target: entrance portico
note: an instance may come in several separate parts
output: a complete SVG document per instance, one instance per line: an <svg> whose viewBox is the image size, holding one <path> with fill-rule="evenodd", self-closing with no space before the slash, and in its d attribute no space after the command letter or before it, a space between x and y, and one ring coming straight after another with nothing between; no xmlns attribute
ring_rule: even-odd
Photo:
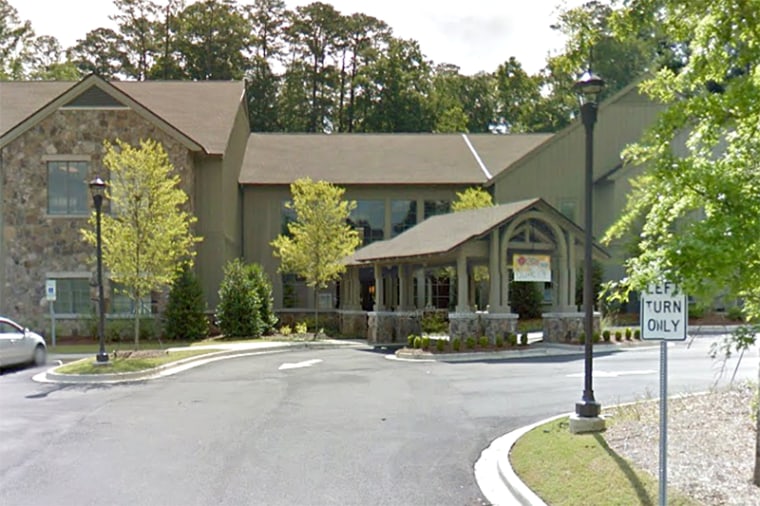
<svg viewBox="0 0 760 506"><path fill-rule="evenodd" d="M429 283L431 273L446 270L456 281L455 297L451 300L449 316L449 333L452 338L487 336L492 343L497 336L516 332L518 316L511 311L509 287L511 280L526 280L523 261L537 261L536 273L527 273L527 279L540 282L549 319L571 320L582 317L574 305L577 265L583 245L583 230L540 198L432 217L392 239L373 243L355 252L350 259L343 279L340 311L342 326L356 329L363 318L358 282L360 269L372 268L374 275L374 302L371 311L366 313L367 336L370 343L405 342L408 334L420 334L420 320L423 310L432 308ZM565 325L553 325L544 339L564 340L568 337ZM475 285L487 283L487 289L476 302ZM607 254L597 246L594 251L599 258Z"/></svg>

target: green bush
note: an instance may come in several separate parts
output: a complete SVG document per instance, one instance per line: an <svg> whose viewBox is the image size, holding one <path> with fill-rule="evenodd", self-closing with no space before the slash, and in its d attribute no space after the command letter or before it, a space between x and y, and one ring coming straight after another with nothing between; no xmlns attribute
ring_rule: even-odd
<svg viewBox="0 0 760 506"><path fill-rule="evenodd" d="M164 335L169 339L184 339L191 340L200 339L207 336L209 328L208 320L205 314L206 305L201 285L197 277L191 269L186 266L175 280L169 293L168 302L163 315L164 329Z"/></svg>
<svg viewBox="0 0 760 506"><path fill-rule="evenodd" d="M461 346L461 342L459 338L454 338L451 343L451 345L452 349L456 352L460 351Z"/></svg>
<svg viewBox="0 0 760 506"><path fill-rule="evenodd" d="M514 333L508 333L507 336L507 343L511 346L516 346L517 344L518 339L516 334Z"/></svg>
<svg viewBox="0 0 760 506"><path fill-rule="evenodd" d="M216 321L221 332L228 337L259 337L262 333L265 326L261 320L259 310L261 303L258 292L249 276L245 265L241 259L236 259L227 263L224 268L224 276L219 291L219 302L216 312Z"/></svg>
<svg viewBox="0 0 760 506"><path fill-rule="evenodd" d="M466 342L466 348L469 349L474 349L476 344L476 340L474 337L470 336L471 337L467 337Z"/></svg>
<svg viewBox="0 0 760 506"><path fill-rule="evenodd" d="M595 343L595 344L600 342L601 340L601 336L599 332L595 332L593 333L592 342Z"/></svg>
<svg viewBox="0 0 760 506"><path fill-rule="evenodd" d="M414 346L415 335L414 334L410 334L407 338L407 348L413 348Z"/></svg>
<svg viewBox="0 0 760 506"><path fill-rule="evenodd" d="M512 307L512 311L518 314L520 319L532 319L541 317L541 306L543 302L543 294L539 287L533 282L516 282L514 281L510 283L510 299Z"/></svg>
<svg viewBox="0 0 760 506"><path fill-rule="evenodd" d="M413 344L414 349L420 349L422 346L422 338L419 336L415 336Z"/></svg>
<svg viewBox="0 0 760 506"><path fill-rule="evenodd" d="M641 339L641 334L640 329L635 329L634 332L634 339L639 340Z"/></svg>
<svg viewBox="0 0 760 506"><path fill-rule="evenodd" d="M620 341L622 341L622 336L623 338L622 332L618 330L619 331L615 331L615 340L619 342Z"/></svg>
<svg viewBox="0 0 760 506"><path fill-rule="evenodd" d="M524 346L527 346L529 341L528 340L528 333L522 333L520 337L520 344Z"/></svg>
<svg viewBox="0 0 760 506"><path fill-rule="evenodd" d="M279 331L281 335L286 336L290 335L292 332L292 328L288 325L282 325Z"/></svg>
<svg viewBox="0 0 760 506"><path fill-rule="evenodd" d="M585 344L586 338L585 332L581 332L578 337L578 340L580 344Z"/></svg>
<svg viewBox="0 0 760 506"><path fill-rule="evenodd" d="M421 346L423 350L428 350L430 347L430 338L427 336L423 336L421 340L422 341Z"/></svg>
<svg viewBox="0 0 760 506"><path fill-rule="evenodd" d="M629 341L632 339L632 329L628 327L626 327L625 330L625 338L628 342Z"/></svg>
<svg viewBox="0 0 760 506"><path fill-rule="evenodd" d="M489 340L487 336L481 336L479 340L479 343L480 347L485 348L487 348L489 345Z"/></svg>
<svg viewBox="0 0 760 506"><path fill-rule="evenodd" d="M503 348L505 344L504 336L498 335L495 340L495 344L497 348Z"/></svg>
<svg viewBox="0 0 760 506"><path fill-rule="evenodd" d="M429 311L424 313L423 314L421 320L421 328L424 333L433 334L439 334L448 332L448 323L446 320L446 316L444 312L434 311Z"/></svg>
<svg viewBox="0 0 760 506"><path fill-rule="evenodd" d="M704 317L707 310L707 308L705 305L698 303L693 303L688 306L688 317L691 318L696 318L696 319Z"/></svg>
<svg viewBox="0 0 760 506"><path fill-rule="evenodd" d="M271 281L261 265L257 263L246 265L245 269L246 275L252 284L252 288L256 293L258 301L256 309L258 313L262 334L271 334L274 330L277 324L278 320L274 312L274 307Z"/></svg>
<svg viewBox="0 0 760 506"><path fill-rule="evenodd" d="M438 339L437 341L436 339L436 348L438 352L443 352L445 349L446 341L442 339Z"/></svg>
<svg viewBox="0 0 760 506"><path fill-rule="evenodd" d="M602 336L605 342L610 342L611 340L611 334L609 330L607 329L606 329L602 332Z"/></svg>
<svg viewBox="0 0 760 506"><path fill-rule="evenodd" d="M306 323L307 322L299 322L295 324L295 330L296 334L304 334L308 333L308 327Z"/></svg>
<svg viewBox="0 0 760 506"><path fill-rule="evenodd" d="M739 306L730 306L727 310L726 317L731 321L744 321L743 309Z"/></svg>

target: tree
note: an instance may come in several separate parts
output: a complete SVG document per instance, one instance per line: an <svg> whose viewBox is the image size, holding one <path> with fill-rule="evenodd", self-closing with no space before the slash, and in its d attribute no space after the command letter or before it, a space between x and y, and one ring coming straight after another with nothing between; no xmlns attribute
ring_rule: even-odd
<svg viewBox="0 0 760 506"><path fill-rule="evenodd" d="M605 236L607 242L621 238L638 223L643 223L638 253L626 262L628 276L623 291L640 290L655 281L665 279L679 284L686 293L700 301L710 300L719 294L743 301L744 318L755 326L736 335L738 347L755 341L760 312L760 117L760 0L730 0L682 2L675 0L634 0L626 7L621 18L623 27L633 31L642 23L657 23L671 40L689 40L689 49L683 52L683 68L664 68L641 84L641 89L653 99L669 106L651 129L625 153L627 163L645 166L645 172L636 180L624 214ZM754 481L760 486L760 435L758 431Z"/></svg>
<svg viewBox="0 0 760 506"><path fill-rule="evenodd" d="M187 339L191 340L205 337L208 332L208 321L205 314L206 305L201 284L189 266L185 263L179 275L174 281L171 288L166 309L164 313L164 333L168 339Z"/></svg>
<svg viewBox="0 0 760 506"><path fill-rule="evenodd" d="M0 79L20 79L24 77L30 56L30 46L34 37L34 32L29 21L20 22L16 9L5 0L0 0Z"/></svg>
<svg viewBox="0 0 760 506"><path fill-rule="evenodd" d="M494 205L492 197L490 193L484 189L479 187L471 187L461 192L456 192L457 199L452 204L452 211L456 212L460 211L490 207Z"/></svg>
<svg viewBox="0 0 760 506"><path fill-rule="evenodd" d="M103 263L110 273L111 281L120 284L135 305L134 324L135 347L139 347L139 303L146 296L171 284L185 265L189 265L194 255L193 245L201 240L190 229L197 219L184 209L189 196L179 187L180 179L174 170L162 145L155 140L142 140L137 148L117 139L114 145L105 141L103 164L110 174L110 181L106 196L111 208L102 218ZM93 245L96 240L92 226L83 231L84 238Z"/></svg>
<svg viewBox="0 0 760 506"><path fill-rule="evenodd" d="M300 178L290 185L292 200L285 205L296 212L296 220L288 224L288 235L280 234L271 244L274 249L274 255L281 259L280 272L296 274L304 279L307 285L314 288L315 300L315 337L318 330L318 307L317 292L339 278L346 268L341 259L351 254L361 242L357 231L347 224L351 211L356 207L356 202L343 200L344 189L323 181L312 182L310 178Z"/></svg>
<svg viewBox="0 0 760 506"><path fill-rule="evenodd" d="M255 277L241 259L236 259L227 263L224 268L224 277L219 290L219 303L216 310L216 322L223 334L228 337L260 337L265 325L262 321L260 309L262 304L259 291L255 285Z"/></svg>
<svg viewBox="0 0 760 506"><path fill-rule="evenodd" d="M69 58L83 74L94 73L107 80L115 78L122 70L124 62L127 58L122 37L116 32L107 28L97 28L87 33L84 39L78 40L76 45L68 49Z"/></svg>

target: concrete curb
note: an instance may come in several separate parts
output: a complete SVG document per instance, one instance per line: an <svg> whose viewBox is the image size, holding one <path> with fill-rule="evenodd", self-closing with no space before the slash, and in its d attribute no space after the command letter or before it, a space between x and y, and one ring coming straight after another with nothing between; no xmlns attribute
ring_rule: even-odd
<svg viewBox="0 0 760 506"><path fill-rule="evenodd" d="M225 359L308 349L316 350L333 348L362 346L355 342L333 341L326 342L299 342L295 343L279 342L274 342L252 346L245 344L241 346L220 345L230 347L230 349L206 353L182 359L153 368L145 370L123 373L87 374L80 375L74 374L65 374L54 372L61 364L33 377L34 381L49 383L80 384L94 384L103 383L110 384L142 381L171 375L209 363ZM209 349L219 350L219 346L209 345ZM170 348L167 350L177 350L186 348Z"/></svg>

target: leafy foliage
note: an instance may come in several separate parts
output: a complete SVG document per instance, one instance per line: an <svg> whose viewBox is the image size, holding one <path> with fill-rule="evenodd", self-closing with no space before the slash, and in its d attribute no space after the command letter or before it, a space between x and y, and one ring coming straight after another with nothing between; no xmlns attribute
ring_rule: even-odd
<svg viewBox="0 0 760 506"><path fill-rule="evenodd" d="M110 273L110 280L123 286L126 294L138 308L138 302L153 291L157 291L171 285L184 266L191 264L194 253L194 245L201 240L190 229L197 219L184 209L189 196L179 187L180 179L161 144L152 140L143 140L137 148L117 139L114 145L105 141L103 165L111 173L104 203L109 201L111 212L102 214L103 263ZM87 243L96 244L94 210L88 228L81 230ZM139 345L139 319L135 312L135 346Z"/></svg>
<svg viewBox="0 0 760 506"><path fill-rule="evenodd" d="M518 314L520 319L529 319L541 317L541 305L543 301L543 294L536 284L532 282L516 282L514 281L510 283L509 293L512 311Z"/></svg>
<svg viewBox="0 0 760 506"><path fill-rule="evenodd" d="M224 276L219 291L219 302L216 309L216 320L220 330L226 337L260 337L265 327L259 310L262 304L254 280L247 267L241 259L236 259L227 263L224 268Z"/></svg>
<svg viewBox="0 0 760 506"><path fill-rule="evenodd" d="M453 212L489 207L494 205L492 195L486 190L479 187L471 187L461 192L456 192L457 199L453 202L451 207Z"/></svg>
<svg viewBox="0 0 760 506"><path fill-rule="evenodd" d="M172 285L166 309L163 316L164 322L164 335L169 339L181 339L192 340L204 337L208 334L208 320L205 314L206 304L200 282L191 269L185 266Z"/></svg>

